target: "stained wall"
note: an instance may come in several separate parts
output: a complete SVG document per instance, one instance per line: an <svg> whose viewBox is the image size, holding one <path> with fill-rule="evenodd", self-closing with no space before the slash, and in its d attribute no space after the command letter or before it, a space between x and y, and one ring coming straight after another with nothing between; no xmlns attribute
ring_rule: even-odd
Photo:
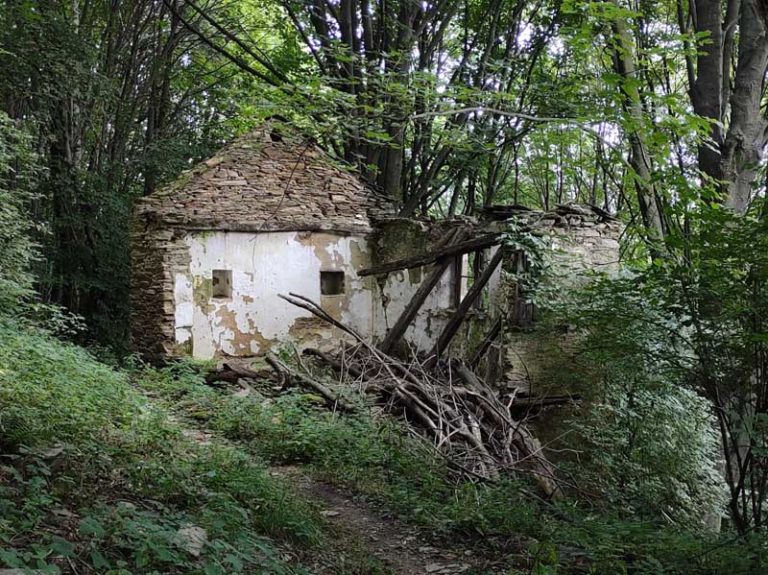
<svg viewBox="0 0 768 575"><path fill-rule="evenodd" d="M305 311L279 298L278 294L298 293L317 302L333 316L362 333L372 333L374 299L370 284L373 280L358 277L356 271L369 263L365 238L325 233L290 232L250 233L232 232L200 232L188 234L183 240L189 255L189 265L174 272L175 342L180 350L202 359L225 356L253 356L292 342L301 347L331 348L343 334ZM321 271L344 272L344 292L338 295L321 295ZM213 270L231 270L231 298L213 297Z"/></svg>

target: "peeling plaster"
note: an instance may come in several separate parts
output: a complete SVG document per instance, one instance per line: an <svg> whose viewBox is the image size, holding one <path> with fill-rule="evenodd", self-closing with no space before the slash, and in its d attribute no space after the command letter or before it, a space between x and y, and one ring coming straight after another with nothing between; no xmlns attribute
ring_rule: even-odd
<svg viewBox="0 0 768 575"><path fill-rule="evenodd" d="M357 276L357 269L370 264L366 256L366 241L362 238L327 233L275 232L257 234L240 232L190 233L185 239L190 255L191 263L187 274L177 274L174 297L177 308L177 344L192 338L192 355L198 358L211 358L224 355L242 356L262 353L290 340L301 347L331 342L339 336L332 327L306 321L314 319L309 313L286 302L277 296L282 293L295 292L317 301L333 315L363 333L371 333L373 329L373 295L363 278ZM345 272L345 294L338 296L320 296L320 270ZM215 268L232 270L232 297L225 300L211 297L212 272ZM187 333L181 332L182 322L187 322Z"/></svg>

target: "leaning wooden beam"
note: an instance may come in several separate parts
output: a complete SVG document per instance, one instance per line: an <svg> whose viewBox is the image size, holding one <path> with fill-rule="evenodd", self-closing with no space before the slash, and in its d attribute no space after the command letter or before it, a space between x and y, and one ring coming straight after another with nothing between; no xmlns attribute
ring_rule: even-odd
<svg viewBox="0 0 768 575"><path fill-rule="evenodd" d="M486 335L473 354L468 364L473 368L476 367L491 345L497 338L501 330L502 322L502 317L500 314L494 322Z"/></svg>
<svg viewBox="0 0 768 575"><path fill-rule="evenodd" d="M452 261L451 257L447 257L437 261L428 277L423 280L400 316L378 347L384 353L389 354L408 328L426 299L443 276L447 268L451 265Z"/></svg>
<svg viewBox="0 0 768 575"><path fill-rule="evenodd" d="M403 259L373 267L364 269L358 272L359 277L366 276L384 274L400 270L424 266L432 263L445 257L458 255L470 252L479 249L487 248L497 244L501 241L502 233L490 233L468 240L443 247L436 250L430 253Z"/></svg>
<svg viewBox="0 0 768 575"><path fill-rule="evenodd" d="M398 319L378 347L386 354L390 353L412 322L426 299L443 276L446 270L455 260L455 256L445 256L441 259L437 260L431 273L420 285ZM467 234L466 230L453 229L441 241L438 248L464 240Z"/></svg>
<svg viewBox="0 0 768 575"><path fill-rule="evenodd" d="M480 277L476 279L466 296L462 300L458 307L446 325L439 337L433 349L427 362L427 366L433 366L437 361L442 353L448 346L460 327L466 315L471 308L473 303L482 293L482 291L503 259L505 250L503 248L499 248L483 271Z"/></svg>

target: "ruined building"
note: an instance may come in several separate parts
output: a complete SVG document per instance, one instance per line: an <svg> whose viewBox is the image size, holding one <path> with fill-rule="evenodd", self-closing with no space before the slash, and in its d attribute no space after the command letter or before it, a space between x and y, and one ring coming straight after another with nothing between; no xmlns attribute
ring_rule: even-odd
<svg viewBox="0 0 768 575"><path fill-rule="evenodd" d="M150 357L189 355L198 358L249 357L285 346L328 348L338 344L339 334L329 325L278 297L293 292L316 302L337 319L390 350L403 345L422 352L462 354L466 357L503 347L507 324L528 322L525 301L505 277L507 272L524 264L513 250L499 251L508 219L550 239L562 269L607 268L617 263L619 224L599 209L568 205L548 214L507 207L491 207L480 220L464 218L438 222L397 217L393 206L327 157L319 148L279 124L268 124L235 141L169 186L137 202L132 230L132 336L134 348Z"/></svg>

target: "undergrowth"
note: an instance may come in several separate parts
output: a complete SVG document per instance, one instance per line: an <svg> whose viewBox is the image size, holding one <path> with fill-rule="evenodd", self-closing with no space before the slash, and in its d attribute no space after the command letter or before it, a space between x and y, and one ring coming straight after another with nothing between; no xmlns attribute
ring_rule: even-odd
<svg viewBox="0 0 768 575"><path fill-rule="evenodd" d="M567 500L554 509L540 506L528 494L526 485L508 480L488 485L451 480L446 462L420 440L407 435L395 421L384 416L345 415L329 412L318 397L297 391L269 398L255 390L245 397L207 387L193 364L182 362L161 370L143 370L136 379L138 385L207 429L237 442L255 456L273 465L302 465L317 477L363 494L386 505L403 519L423 526L446 538L458 536L517 556L513 562L527 567L519 573L672 574L755 574L766 572L761 563L763 538L738 541L722 536L677 530L657 523L629 521L602 511L597 512Z"/></svg>
<svg viewBox="0 0 768 575"><path fill-rule="evenodd" d="M69 573L120 575L162 573L304 573L301 560L327 546L327 535L314 508L296 496L267 471L269 465L297 465L320 478L379 501L402 518L447 539L482 545L489 552L507 555L508 562L522 569L508 573L681 574L762 574L763 536L737 541L726 533L720 536L676 531L664 525L621 519L567 500L554 509L537 503L528 495L526 482L505 481L487 485L452 480L446 461L419 439L408 435L396 421L382 415L341 415L329 412L318 397L296 391L273 397L255 390L246 396L208 387L195 364L180 362L161 369L142 367L123 372L103 365L81 349L6 319L0 319L0 566ZM186 534L195 529L205 530L206 541L197 548ZM373 566L340 570L336 573L371 573ZM195 426L212 434L194 434Z"/></svg>
<svg viewBox="0 0 768 575"><path fill-rule="evenodd" d="M186 436L166 410L158 407L130 385L126 376L97 362L84 351L6 319L0 319L0 566L35 569L45 572L101 573L127 575L133 573L304 573L290 557L289 545L306 548L318 545L323 538L316 510L294 497L247 453L219 442L205 444ZM187 534L196 528L205 530L207 542L198 550Z"/></svg>

